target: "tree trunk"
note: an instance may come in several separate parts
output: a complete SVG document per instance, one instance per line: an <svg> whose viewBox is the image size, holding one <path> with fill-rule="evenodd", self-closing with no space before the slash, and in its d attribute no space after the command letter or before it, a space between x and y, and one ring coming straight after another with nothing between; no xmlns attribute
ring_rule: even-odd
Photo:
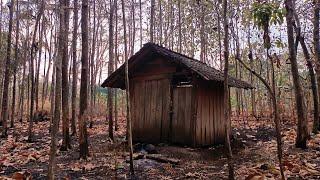
<svg viewBox="0 0 320 180"><path fill-rule="evenodd" d="M63 15L64 17L62 18L63 28L61 33L63 49L62 54L61 70L62 74L62 120L63 138L62 145L60 149L60 150L65 151L69 148L71 148L70 142L69 125L70 124L69 119L69 88L68 71L69 65L68 50L69 18L69 0L64 0L64 6Z"/></svg>
<svg viewBox="0 0 320 180"><path fill-rule="evenodd" d="M128 140L130 159L130 170L131 174L134 174L133 163L133 154L132 137L131 124L130 105L130 98L129 89L130 91L129 84L128 65L127 48L126 29L126 24L125 11L125 7L124 0L121 0L122 4L123 25L124 29L123 34L124 32L124 44L125 68L126 89L127 108L127 122L128 128L127 126L128 132Z"/></svg>
<svg viewBox="0 0 320 180"><path fill-rule="evenodd" d="M274 113L274 121L276 129L277 145L277 151L280 169L281 176L282 180L285 180L283 163L282 162L282 140L280 119L279 110L279 106L276 99L275 92L264 78L253 70L248 67L244 62L237 58L238 61L248 70L262 82L266 88L270 95L272 100Z"/></svg>
<svg viewBox="0 0 320 180"><path fill-rule="evenodd" d="M49 158L48 175L48 179L50 180L54 180L55 178L56 159L57 143L57 135L59 127L58 126L58 122L60 121L61 111L62 86L61 77L62 79L62 62L64 57L65 39L65 9L65 5L66 0L59 0L59 22L58 43L58 52L57 57L55 61L56 76L55 83L54 112L54 116L52 120L51 133L51 142Z"/></svg>
<svg viewBox="0 0 320 180"><path fill-rule="evenodd" d="M18 53L19 35L19 0L16 0L16 33L15 56L15 63L13 69L13 81L12 94L12 98L11 115L11 128L15 127L14 126L15 113L16 95L16 78L18 62Z"/></svg>
<svg viewBox="0 0 320 180"><path fill-rule="evenodd" d="M319 100L318 93L316 76L314 71L312 61L306 44L304 38L301 34L301 27L298 15L294 10L294 15L296 22L296 29L295 27L296 34L296 38L295 51L297 54L297 50L299 42L300 42L306 62L307 67L308 69L311 82L312 95L313 99L314 111L314 115L313 132L316 133L318 132L319 122L319 103L318 105Z"/></svg>
<svg viewBox="0 0 320 180"><path fill-rule="evenodd" d="M114 5L112 1L113 0L110 0L110 10L109 29L109 54L108 73L109 77L114 70L114 59L113 54L114 50L113 43L113 23ZM109 120L109 138L113 140L114 140L113 135L113 90L112 88L108 88L108 100L107 98L108 115L107 120Z"/></svg>
<svg viewBox="0 0 320 180"><path fill-rule="evenodd" d="M81 72L80 97L80 102L79 123L79 138L80 154L80 158L86 159L89 155L88 145L87 132L86 122L88 118L88 72L89 68L88 63L88 0L82 0L81 22L81 28L82 34L81 32L82 40L82 46L81 65L82 63Z"/></svg>
<svg viewBox="0 0 320 180"><path fill-rule="evenodd" d="M224 58L225 62L224 71L224 105L225 109L224 113L225 119L225 135L226 133L225 143L227 150L228 163L229 171L229 179L233 180L234 178L235 180L234 173L234 169L232 153L230 141L230 128L231 122L230 120L229 97L228 74L229 61L229 41L228 32L229 34L228 28L227 9L228 3L227 5L227 0L223 0L223 15L224 35Z"/></svg>
<svg viewBox="0 0 320 180"><path fill-rule="evenodd" d="M76 135L76 107L77 89L77 84L78 78L77 80L78 75L77 58L77 41L78 23L78 0L74 0L74 8L73 12L74 16L73 21L73 28L72 47L72 112L71 127L72 135Z"/></svg>
<svg viewBox="0 0 320 180"><path fill-rule="evenodd" d="M33 51L36 51L36 40L37 28L39 24L41 17L44 11L45 2L42 0L40 6L39 12L36 19L34 32L33 34L31 47L30 66L30 74L31 84L30 107L29 121L28 136L28 141L31 142L33 141L33 131L32 133L33 125L33 117L34 109L35 91L35 87L34 68L34 57L36 52Z"/></svg>
<svg viewBox="0 0 320 180"><path fill-rule="evenodd" d="M151 0L151 5L150 20L150 42L154 42L154 14L155 4L155 0Z"/></svg>
<svg viewBox="0 0 320 180"><path fill-rule="evenodd" d="M142 49L142 43L143 39L142 32L142 2L143 1L139 0L139 10L140 14L139 12L140 16L139 18L140 26L140 32L139 30L140 36L140 46Z"/></svg>
<svg viewBox="0 0 320 180"><path fill-rule="evenodd" d="M11 47L13 23L13 16L14 0L11 0L10 4L8 4L9 10L9 31L7 37L7 46L6 59L4 76L4 80L2 104L2 111L1 115L2 115L1 119L2 119L3 128L2 137L7 137L7 130L8 110L8 99L10 78L10 74L11 56Z"/></svg>
<svg viewBox="0 0 320 180"><path fill-rule="evenodd" d="M307 140L309 136L309 134L307 124L307 118L305 108L305 103L303 94L303 90L300 82L297 61L296 54L294 44L294 31L293 27L294 21L294 5L293 0L285 0L285 7L287 12L286 15L287 26L288 42L289 57L291 65L291 71L293 79L293 83L295 92L296 105L298 118L297 135L296 140L296 147L299 148L307 148Z"/></svg>
<svg viewBox="0 0 320 180"><path fill-rule="evenodd" d="M178 52L181 53L182 51L182 30L181 25L182 27L181 22L181 2L182 1L178 0L178 22L179 34L178 38L179 37L178 41L179 45Z"/></svg>
<svg viewBox="0 0 320 180"><path fill-rule="evenodd" d="M313 30L313 42L315 58L316 65L316 69L318 86L318 98L320 98L320 48L319 31L319 27L320 29L319 22L320 18L319 14L320 10L320 0L315 0L314 3L314 9ZM320 130L320 116L317 123L316 121L314 126L318 125L317 129ZM317 100L320 101L320 99Z"/></svg>
<svg viewBox="0 0 320 180"><path fill-rule="evenodd" d="M117 0L114 1L115 15L115 46L114 50L115 56L115 60L114 65L116 70L117 69L118 59L118 13ZM117 97L118 93L117 89L115 89L114 96L115 101L114 110L115 127L115 131L118 131L118 99ZM140 17L141 19L141 16Z"/></svg>

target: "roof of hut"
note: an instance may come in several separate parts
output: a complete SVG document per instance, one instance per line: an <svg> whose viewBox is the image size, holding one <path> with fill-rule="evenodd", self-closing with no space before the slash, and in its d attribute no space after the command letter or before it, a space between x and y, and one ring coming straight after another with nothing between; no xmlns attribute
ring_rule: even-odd
<svg viewBox="0 0 320 180"><path fill-rule="evenodd" d="M224 82L224 76L223 72L211 67L206 64L195 59L179 53L173 51L166 48L153 43L146 43L139 51L128 60L129 72L130 73L131 68L138 65L141 60L146 59L145 56L156 55L160 57L163 57L173 62L178 65L181 65L197 74L202 78L207 81L218 82ZM105 80L101 86L103 87L107 87L120 88L124 89L124 75L125 65L123 64ZM235 78L229 75L229 86L233 87L242 88L246 89L253 88L250 84L244 81Z"/></svg>

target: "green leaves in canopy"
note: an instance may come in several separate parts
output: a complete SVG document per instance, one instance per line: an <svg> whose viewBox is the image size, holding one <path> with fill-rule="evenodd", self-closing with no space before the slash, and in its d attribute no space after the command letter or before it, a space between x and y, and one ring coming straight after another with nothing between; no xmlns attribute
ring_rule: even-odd
<svg viewBox="0 0 320 180"><path fill-rule="evenodd" d="M259 27L258 28L262 29L266 26L273 24L277 25L278 24L282 24L283 22L284 17L285 13L285 9L274 3L269 3L265 2L263 3L259 3L255 2L254 4L253 2L252 13L252 18L254 22L255 25Z"/></svg>
<svg viewBox="0 0 320 180"><path fill-rule="evenodd" d="M271 43L269 33L269 25L273 24L277 25L278 24L282 24L285 12L283 8L280 8L279 4L264 2L262 3L258 2L260 3L255 2L254 4L253 2L252 12L252 16L254 23L255 26L258 26L258 28L263 30L264 32L263 36L265 48L269 49L271 47Z"/></svg>

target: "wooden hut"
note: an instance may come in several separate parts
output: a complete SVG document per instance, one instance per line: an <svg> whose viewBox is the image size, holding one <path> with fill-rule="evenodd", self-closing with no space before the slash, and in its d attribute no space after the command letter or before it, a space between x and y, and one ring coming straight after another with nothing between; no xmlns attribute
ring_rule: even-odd
<svg viewBox="0 0 320 180"><path fill-rule="evenodd" d="M152 43L148 43L140 50L128 60L129 72L130 88L133 142L139 142L154 143L167 142L176 144L196 146L205 146L224 142L225 135L224 116L224 106L223 99L224 95L223 84L224 79L223 72L217 70L199 61ZM125 66L123 65L104 81L102 87L120 88L125 90ZM249 84L229 76L229 86L234 87L247 89L253 87Z"/></svg>

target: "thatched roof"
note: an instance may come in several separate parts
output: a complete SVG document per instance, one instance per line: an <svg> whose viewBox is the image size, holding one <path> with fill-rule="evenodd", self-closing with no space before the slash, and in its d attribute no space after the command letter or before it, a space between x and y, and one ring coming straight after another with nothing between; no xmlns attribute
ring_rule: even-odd
<svg viewBox="0 0 320 180"><path fill-rule="evenodd" d="M166 48L153 43L146 43L139 51L128 60L129 66L129 72L132 67L137 64L142 59L147 59L143 57L151 54L155 54L160 57L164 57L178 65L181 65L197 74L202 78L207 81L218 82L224 82L224 76L223 72L209 66L208 65L197 60L179 53L173 51ZM119 68L106 79L101 86L103 87L124 88L124 72L125 68L124 64ZM233 87L242 88L246 89L253 88L249 83L239 80L233 77L229 76L229 86Z"/></svg>

